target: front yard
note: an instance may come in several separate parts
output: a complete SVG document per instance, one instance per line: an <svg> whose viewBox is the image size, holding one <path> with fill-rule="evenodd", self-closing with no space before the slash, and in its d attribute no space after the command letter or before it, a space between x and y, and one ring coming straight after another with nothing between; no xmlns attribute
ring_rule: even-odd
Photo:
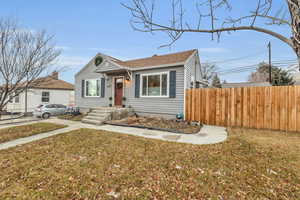
<svg viewBox="0 0 300 200"><path fill-rule="evenodd" d="M288 134L276 132L247 130L234 128L229 130L229 137L226 142L213 145L191 145L174 143L87 129L83 129L56 136L15 148L0 151L0 199L112 199L116 197L122 199L252 199L300 199L300 135L293 133Z"/></svg>
<svg viewBox="0 0 300 200"><path fill-rule="evenodd" d="M41 122L43 123L35 123L26 125L16 126L8 128L0 128L0 143L2 143L16 139L30 136L42 133L59 129L67 127L64 125L51 123L47 123Z"/></svg>

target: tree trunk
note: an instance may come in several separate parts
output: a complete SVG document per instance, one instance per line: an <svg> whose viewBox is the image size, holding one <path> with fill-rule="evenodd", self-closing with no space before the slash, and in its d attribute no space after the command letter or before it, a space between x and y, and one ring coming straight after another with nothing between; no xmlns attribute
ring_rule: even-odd
<svg viewBox="0 0 300 200"><path fill-rule="evenodd" d="M292 33L293 35L291 39L292 41L294 50L297 56L299 65L299 71L300 69L300 0L287 0L291 17Z"/></svg>

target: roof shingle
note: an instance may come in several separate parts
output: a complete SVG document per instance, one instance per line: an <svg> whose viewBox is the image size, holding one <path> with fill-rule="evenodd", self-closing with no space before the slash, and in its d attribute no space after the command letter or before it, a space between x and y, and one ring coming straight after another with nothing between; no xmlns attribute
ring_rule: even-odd
<svg viewBox="0 0 300 200"><path fill-rule="evenodd" d="M131 60L123 61L116 59L111 57L114 62L122 66L132 68L146 67L150 67L162 65L173 64L184 62L194 53L198 50L194 49L192 50L181 52L163 55L155 55L151 57L144 58Z"/></svg>
<svg viewBox="0 0 300 200"><path fill-rule="evenodd" d="M74 85L65 81L53 78L52 76L47 76L49 77L45 77L39 78L32 83L31 84L29 87L31 88L46 89L50 89L67 90L74 90Z"/></svg>

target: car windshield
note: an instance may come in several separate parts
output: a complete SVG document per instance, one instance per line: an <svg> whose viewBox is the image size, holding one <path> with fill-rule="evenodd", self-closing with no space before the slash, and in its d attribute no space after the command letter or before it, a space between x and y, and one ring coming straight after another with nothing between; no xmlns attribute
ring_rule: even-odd
<svg viewBox="0 0 300 200"><path fill-rule="evenodd" d="M41 108L43 105L42 104L37 107L37 108Z"/></svg>
<svg viewBox="0 0 300 200"><path fill-rule="evenodd" d="M55 105L59 108L66 108L66 106L59 104Z"/></svg>

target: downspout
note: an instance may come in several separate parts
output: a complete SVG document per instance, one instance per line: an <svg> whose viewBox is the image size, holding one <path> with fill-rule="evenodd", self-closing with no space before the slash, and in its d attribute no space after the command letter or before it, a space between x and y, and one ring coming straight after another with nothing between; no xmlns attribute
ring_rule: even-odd
<svg viewBox="0 0 300 200"><path fill-rule="evenodd" d="M184 122L186 119L186 64L184 64L184 102L183 100L184 104L183 102L184 109L183 107L184 117Z"/></svg>

